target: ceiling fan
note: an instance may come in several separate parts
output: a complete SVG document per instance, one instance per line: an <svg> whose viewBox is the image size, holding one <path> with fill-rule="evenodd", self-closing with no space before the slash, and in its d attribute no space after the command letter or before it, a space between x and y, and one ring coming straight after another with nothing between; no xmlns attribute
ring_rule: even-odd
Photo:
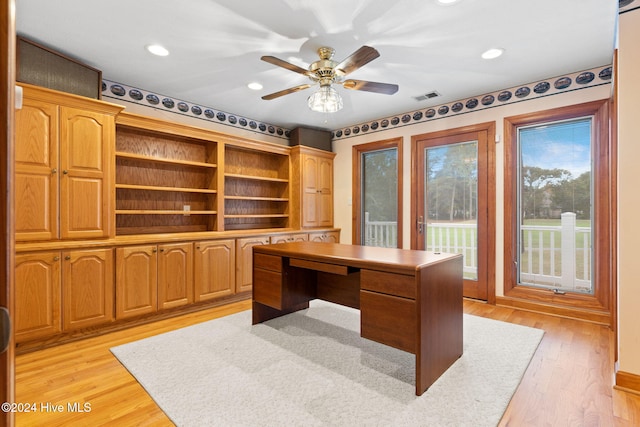
<svg viewBox="0 0 640 427"><path fill-rule="evenodd" d="M328 112L334 112L342 108L342 100L337 92L330 86L334 83L340 84L347 89L364 91L390 95L398 92L398 85L385 83L351 79L344 80L346 76L361 67L380 56L377 50L368 46L363 46L341 62L337 62L332 59L335 51L332 47L322 47L318 49L319 60L315 61L306 69L272 56L261 56L262 60L272 64L309 77L314 83L318 83L320 88L317 92L310 96L308 102L311 109L315 111ZM270 100L292 93L307 89L313 85L304 84L265 95L261 99Z"/></svg>

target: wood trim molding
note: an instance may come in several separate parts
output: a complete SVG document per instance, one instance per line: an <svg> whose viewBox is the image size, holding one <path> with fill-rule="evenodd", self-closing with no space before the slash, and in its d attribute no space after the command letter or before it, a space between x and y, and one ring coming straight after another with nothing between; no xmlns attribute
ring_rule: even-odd
<svg viewBox="0 0 640 427"><path fill-rule="evenodd" d="M4 196L0 204L0 216L2 224L0 231L0 238L3 249L0 258L0 305L8 309L11 321L15 323L14 298L14 278L13 274L15 258L14 248L15 242L13 212L14 186L14 129L15 117L14 113L16 60L15 49L16 36L15 29L15 0L9 0L1 3L0 10L0 45L4 54L0 55L0 133L0 161L2 173L0 177L0 190ZM0 355L0 399L4 402L15 402L15 349L13 332L10 337L8 349ZM12 411L4 411L0 416L0 425L13 426L15 421Z"/></svg>
<svg viewBox="0 0 640 427"><path fill-rule="evenodd" d="M523 297L517 298L509 296L497 296L495 305L500 306L514 308L522 310L545 314L563 318L579 320L599 324L605 326L609 326L610 318L610 312L596 309L588 309L580 307L565 306L542 301L534 301Z"/></svg>
<svg viewBox="0 0 640 427"><path fill-rule="evenodd" d="M614 178L617 172L615 164L611 162L611 156L615 153L610 128L610 103L608 99L604 99L575 105L504 118L505 147L504 178L504 297L499 298L502 305L531 309L538 308L544 313L602 323L614 329L614 318L613 314L615 293L613 280L615 267L610 258L614 236L612 212L616 192ZM595 285L594 295L587 295L572 293L557 295L547 289L539 289L518 285L515 264L517 243L516 236L517 212L514 207L517 203L515 176L518 161L515 147L518 127L581 117L594 116L594 133L597 139L594 154L595 168L598 178L594 180L595 205L596 219L594 225L595 232L594 259L596 263L592 280Z"/></svg>
<svg viewBox="0 0 640 427"><path fill-rule="evenodd" d="M403 139L400 137L384 140L376 141L369 143L352 146L352 244L359 244L361 235L361 223L360 219L361 205L361 197L362 192L360 175L361 167L361 154L367 152L397 148L398 197L397 204L398 210L397 214L398 222L397 226L398 248L403 248L403 147Z"/></svg>
<svg viewBox="0 0 640 427"><path fill-rule="evenodd" d="M615 375L615 381L614 388L624 391L629 392L640 395L640 375L630 373L622 371L617 371Z"/></svg>
<svg viewBox="0 0 640 427"><path fill-rule="evenodd" d="M492 121L474 124L457 128L411 136L411 195L411 228L417 224L417 216L418 207L423 201L416 195L418 187L418 171L425 166L418 162L418 142L424 140L441 140L454 139L460 135L470 133L477 135L482 132L486 134L487 142L486 164L487 182L486 194L487 204L486 210L487 214L487 225L486 235L488 236L486 250L487 258L487 303L496 304L495 280L496 266L496 211L495 207L496 199L496 123ZM418 248L418 234L412 231L410 239L412 249Z"/></svg>

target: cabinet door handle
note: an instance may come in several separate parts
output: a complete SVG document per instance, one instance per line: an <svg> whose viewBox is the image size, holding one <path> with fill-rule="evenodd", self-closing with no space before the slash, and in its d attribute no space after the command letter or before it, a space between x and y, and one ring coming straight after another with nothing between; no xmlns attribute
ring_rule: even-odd
<svg viewBox="0 0 640 427"><path fill-rule="evenodd" d="M51 172L52 174L56 174L57 172L57 168L53 168Z"/></svg>
<svg viewBox="0 0 640 427"><path fill-rule="evenodd" d="M164 248L162 248L161 247L160 252L164 252Z"/></svg>
<svg viewBox="0 0 640 427"><path fill-rule="evenodd" d="M157 253L157 249L155 248L153 248L152 251L152 253Z"/></svg>
<svg viewBox="0 0 640 427"><path fill-rule="evenodd" d="M64 175L68 174L68 170L63 170L63 174L66 174Z"/></svg>
<svg viewBox="0 0 640 427"><path fill-rule="evenodd" d="M66 257L65 255L65 260L70 260L71 258L68 254Z"/></svg>
<svg viewBox="0 0 640 427"><path fill-rule="evenodd" d="M60 257L58 256L54 256L53 260L55 261L59 261Z"/></svg>

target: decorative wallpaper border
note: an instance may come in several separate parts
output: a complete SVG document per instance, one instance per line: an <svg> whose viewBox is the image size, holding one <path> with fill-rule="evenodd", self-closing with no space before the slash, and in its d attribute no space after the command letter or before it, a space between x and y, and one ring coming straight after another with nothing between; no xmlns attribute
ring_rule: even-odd
<svg viewBox="0 0 640 427"><path fill-rule="evenodd" d="M640 7L640 2L635 2L635 0L619 0L619 12L622 13L638 7Z"/></svg>
<svg viewBox="0 0 640 427"><path fill-rule="evenodd" d="M608 65L565 75L457 101L380 119L332 131L331 136L332 140L345 139L367 133L373 133L472 112L582 89L611 83L612 75L612 66ZM202 106L107 80L102 81L102 97L123 100L147 107L157 109L233 127L257 132L288 140L291 130L264 123L208 107Z"/></svg>
<svg viewBox="0 0 640 427"><path fill-rule="evenodd" d="M612 75L612 66L609 65L528 84L494 92L437 106L384 118L346 128L332 131L332 140L344 139L357 136L364 133L372 133L468 113L534 99L611 83Z"/></svg>
<svg viewBox="0 0 640 427"><path fill-rule="evenodd" d="M147 107L217 123L233 127L262 133L288 140L291 130L273 125L264 123L230 113L207 107L202 106L182 100L132 87L127 85L103 79L102 86L102 97L119 100L123 100Z"/></svg>

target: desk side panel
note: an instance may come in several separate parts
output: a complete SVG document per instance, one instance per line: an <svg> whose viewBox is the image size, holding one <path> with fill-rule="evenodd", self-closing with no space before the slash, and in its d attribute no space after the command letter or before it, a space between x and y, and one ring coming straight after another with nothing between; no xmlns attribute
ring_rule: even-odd
<svg viewBox="0 0 640 427"><path fill-rule="evenodd" d="M439 263L430 265L417 271L418 289L418 315L416 363L416 394L420 395L458 359L463 353L463 272L462 255Z"/></svg>

